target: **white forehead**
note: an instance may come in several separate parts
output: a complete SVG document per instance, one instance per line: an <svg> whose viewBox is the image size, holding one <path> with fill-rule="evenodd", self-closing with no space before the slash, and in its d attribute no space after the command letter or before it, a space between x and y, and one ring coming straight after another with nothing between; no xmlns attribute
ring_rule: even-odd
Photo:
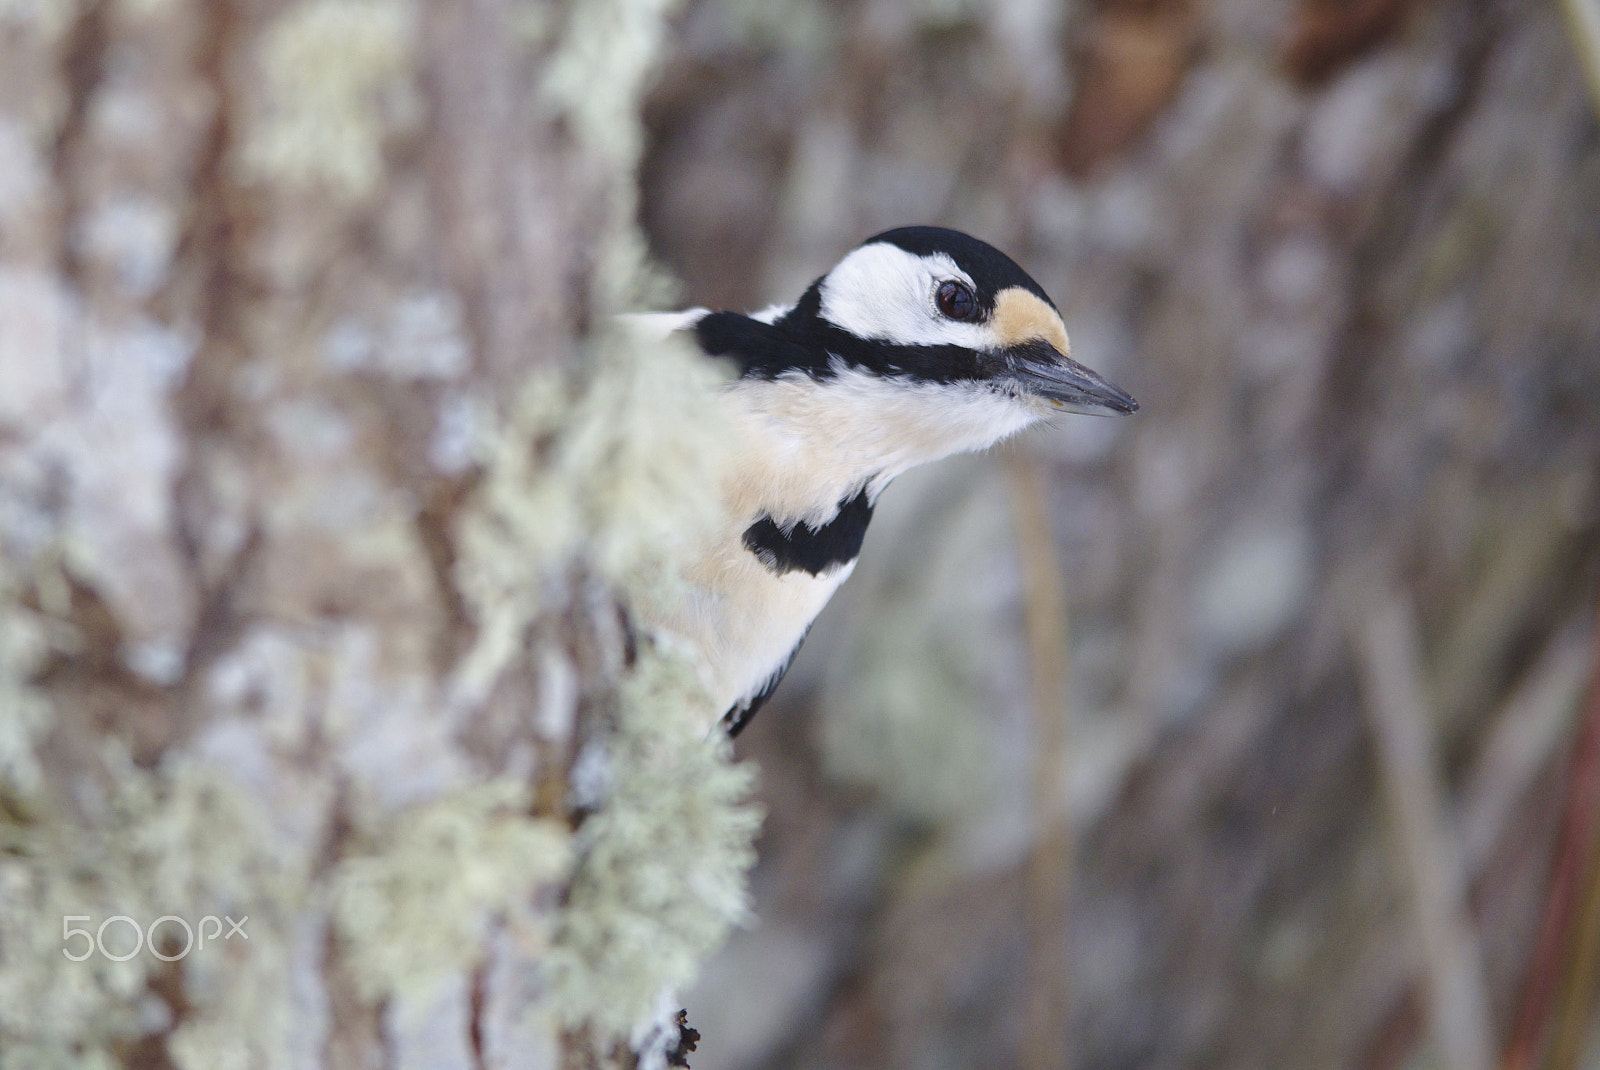
<svg viewBox="0 0 1600 1070"><path fill-rule="evenodd" d="M874 243L854 250L823 278L820 289L820 314L824 319L862 338L912 345L956 344L976 349L989 344L989 329L983 325L952 321L939 313L934 298L940 282L957 280L976 290L972 279L946 254L915 255L888 243Z"/></svg>

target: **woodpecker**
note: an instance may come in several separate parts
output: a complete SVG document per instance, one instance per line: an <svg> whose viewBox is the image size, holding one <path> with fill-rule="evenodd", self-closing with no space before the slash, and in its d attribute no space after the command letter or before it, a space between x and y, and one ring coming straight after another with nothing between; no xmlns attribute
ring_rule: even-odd
<svg viewBox="0 0 1600 1070"><path fill-rule="evenodd" d="M732 362L738 376L718 394L736 436L736 461L723 489L726 521L704 554L687 571L692 594L666 618L653 622L699 647L723 729L736 736L772 694L822 608L853 571L875 504L892 479L914 466L990 446L1055 413L1130 414L1139 409L1134 397L1071 358L1064 321L1045 291L1009 257L978 239L950 229L921 226L890 230L870 238L809 287L797 302L748 315L702 308L637 317L659 332L686 331L706 354Z"/></svg>

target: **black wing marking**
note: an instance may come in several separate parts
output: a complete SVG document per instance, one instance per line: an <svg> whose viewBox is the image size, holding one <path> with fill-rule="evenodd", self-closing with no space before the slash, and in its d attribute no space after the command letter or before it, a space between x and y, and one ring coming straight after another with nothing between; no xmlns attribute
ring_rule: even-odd
<svg viewBox="0 0 1600 1070"><path fill-rule="evenodd" d="M737 703L724 714L720 721L730 738L736 737L749 723L774 692L794 661L805 639L803 634L783 663L754 695Z"/></svg>
<svg viewBox="0 0 1600 1070"><path fill-rule="evenodd" d="M859 556L865 533L873 512L873 506L864 488L854 496L841 502L836 516L816 529L804 523L796 523L787 531L777 525L770 515L764 516L744 531L742 538L743 546L762 561L768 569L779 575L795 571L803 571L816 576L834 567L854 560Z"/></svg>

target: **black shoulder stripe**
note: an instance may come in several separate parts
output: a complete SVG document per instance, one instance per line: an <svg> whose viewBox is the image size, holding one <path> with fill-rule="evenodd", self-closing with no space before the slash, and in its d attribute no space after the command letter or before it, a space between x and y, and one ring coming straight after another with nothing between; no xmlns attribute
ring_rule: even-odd
<svg viewBox="0 0 1600 1070"><path fill-rule="evenodd" d="M733 312L714 312L702 317L693 330L704 352L735 361L742 379L775 379L786 373L798 372L820 381L836 375L835 364L910 381L944 383L985 380L1002 372L1007 365L1001 353L976 353L955 345L899 345L863 339L818 319L793 318L794 312L772 326Z"/></svg>
<svg viewBox="0 0 1600 1070"><path fill-rule="evenodd" d="M778 526L771 516L764 516L744 531L742 539L743 545L772 571L780 575L794 571L804 571L816 576L831 568L854 560L859 554L873 508L865 489L841 503L838 514L819 528L813 528L804 523L797 523L788 532Z"/></svg>
<svg viewBox="0 0 1600 1070"><path fill-rule="evenodd" d="M713 312L701 318L695 328L696 337L703 350L710 355L734 360L742 378L775 378L787 371L799 371L818 379L829 374L829 354L808 348L786 332L741 314L730 312Z"/></svg>

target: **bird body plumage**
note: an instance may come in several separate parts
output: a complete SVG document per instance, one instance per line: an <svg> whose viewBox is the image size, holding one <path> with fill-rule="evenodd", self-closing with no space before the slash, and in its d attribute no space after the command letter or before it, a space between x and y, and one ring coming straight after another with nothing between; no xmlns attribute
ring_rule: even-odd
<svg viewBox="0 0 1600 1070"><path fill-rule="evenodd" d="M732 360L739 376L718 395L734 435L731 471L723 487L724 521L704 553L686 572L692 592L673 612L649 623L684 638L700 651L725 729L740 730L776 687L817 615L853 570L874 504L890 480L912 467L961 452L983 449L1058 411L1134 411L1133 398L1069 359L1066 329L1042 288L999 251L960 232L919 226L884 233L855 250L790 306L776 306L750 316L702 309L635 317L662 332L687 331L710 356Z"/></svg>

